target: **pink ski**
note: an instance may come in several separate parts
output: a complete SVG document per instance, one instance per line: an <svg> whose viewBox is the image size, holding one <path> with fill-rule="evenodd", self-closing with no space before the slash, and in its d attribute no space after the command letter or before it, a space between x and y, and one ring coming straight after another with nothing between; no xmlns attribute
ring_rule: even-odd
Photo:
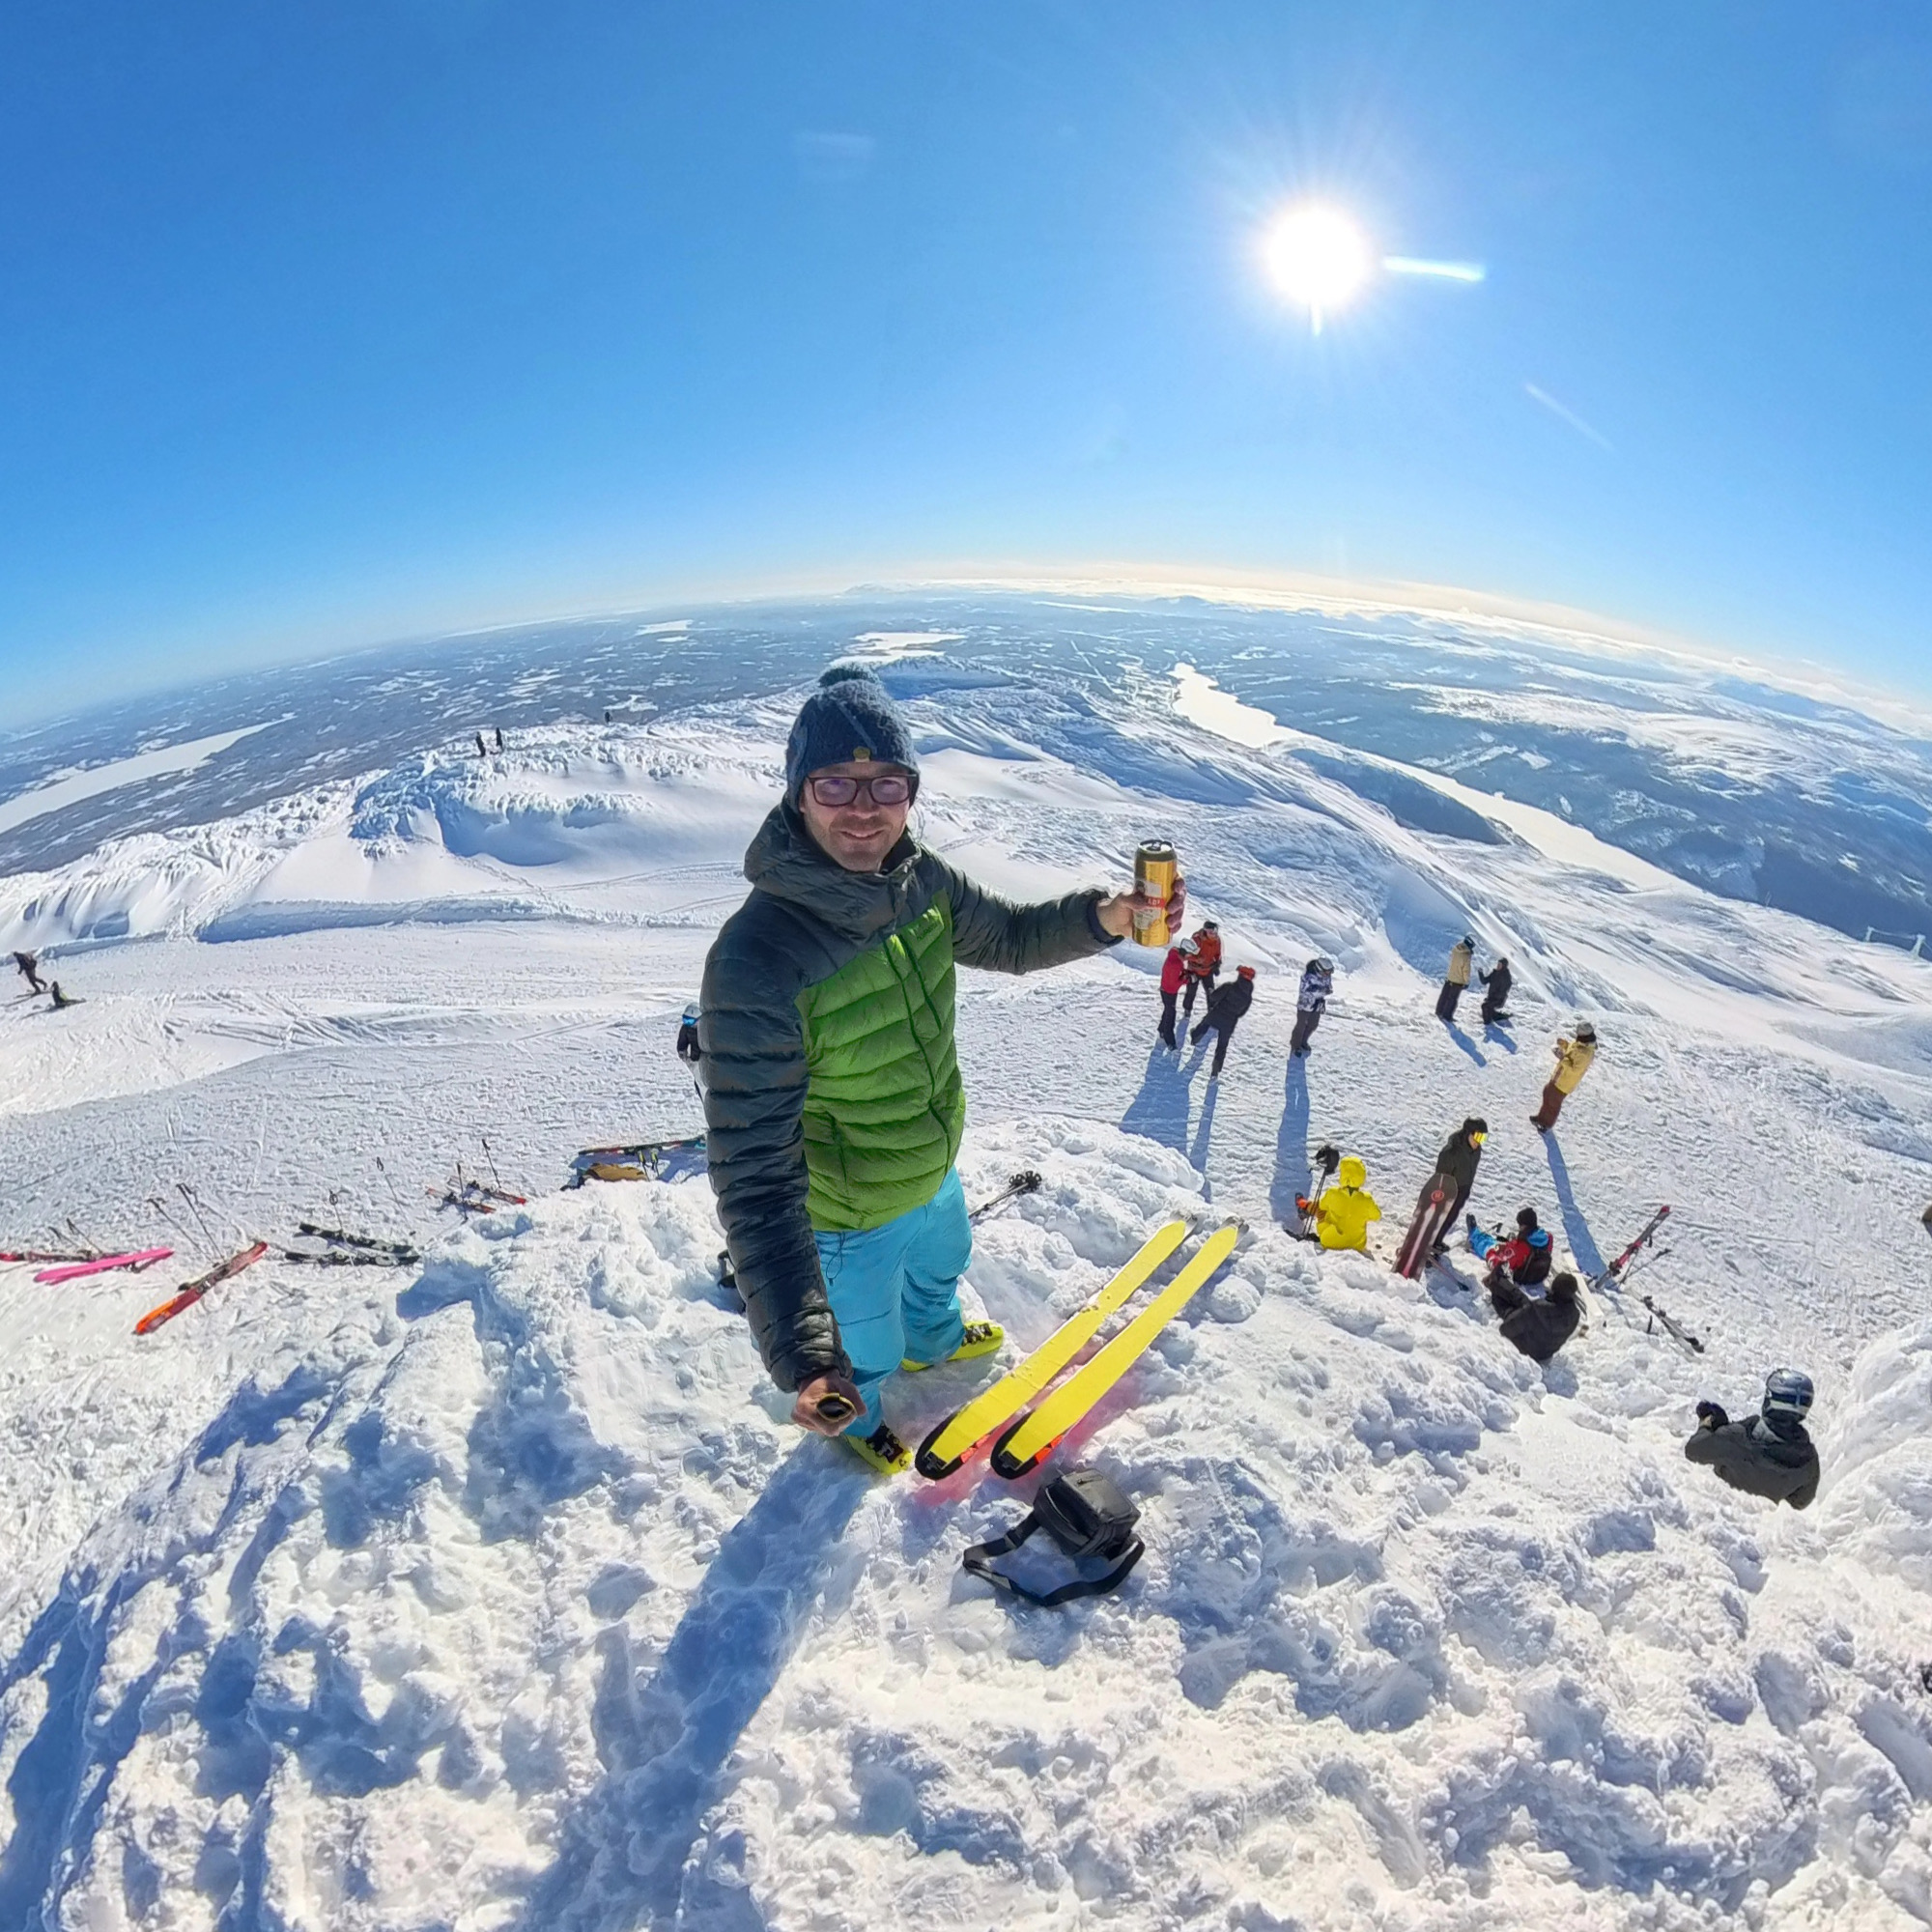
<svg viewBox="0 0 1932 1932"><path fill-rule="evenodd" d="M55 1285L112 1270L125 1269L136 1272L170 1258L173 1252L171 1248L162 1247L100 1257L93 1260L47 1268L37 1273L33 1279L38 1283Z"/></svg>

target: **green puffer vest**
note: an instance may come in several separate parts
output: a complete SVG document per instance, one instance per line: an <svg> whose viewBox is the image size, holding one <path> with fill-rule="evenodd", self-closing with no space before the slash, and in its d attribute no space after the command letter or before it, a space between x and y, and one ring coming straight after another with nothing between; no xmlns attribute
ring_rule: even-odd
<svg viewBox="0 0 1932 1932"><path fill-rule="evenodd" d="M954 1162L963 1131L966 1104L956 1059L953 931L950 903L941 898L908 925L798 996L810 1078L803 1117L810 1221L820 1232L851 1232L878 1227L930 1201Z"/></svg>

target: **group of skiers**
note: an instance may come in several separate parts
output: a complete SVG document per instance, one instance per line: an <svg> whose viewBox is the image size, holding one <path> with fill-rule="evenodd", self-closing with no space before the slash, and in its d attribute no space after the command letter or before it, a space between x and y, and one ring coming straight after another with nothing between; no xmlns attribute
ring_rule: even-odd
<svg viewBox="0 0 1932 1932"><path fill-rule="evenodd" d="M33 995L46 995L50 1002L49 1010L60 1010L82 1003L77 997L67 994L58 980L43 979L40 972L38 955L32 952L14 951L12 954L13 960Z"/></svg>
<svg viewBox="0 0 1932 1932"><path fill-rule="evenodd" d="M958 1293L974 1240L955 1165L965 1116L955 1038L955 965L1022 974L1091 956L1126 939L1136 919L1158 909L1178 932L1186 919L1184 880L1160 903L1142 893L1081 892L1038 904L1014 906L975 885L907 832L921 779L911 730L875 674L836 666L803 704L786 745L784 790L747 852L748 899L723 925L707 958L698 1009L679 1028L678 1056L701 1074L709 1169L737 1289L768 1374L792 1395L799 1426L844 1441L874 1469L896 1473L913 1459L885 1417L882 1391L892 1374L991 1354L1005 1342L998 1323L966 1321ZM1688 1453L1740 1486L1804 1504L1817 1479L1803 1423L1810 1382L1783 1370L1770 1379L1761 1417L1738 1425L1706 1404ZM1553 1273L1550 1238L1526 1208L1508 1236L1466 1224L1505 1335L1528 1356L1547 1362L1581 1319L1575 1275ZM1161 978L1161 1043L1171 1049L1204 998L1192 1040L1218 1035L1211 1079L1254 996L1252 966L1219 983L1224 951L1212 920L1169 951ZM1325 1248L1366 1247L1367 1227L1381 1217L1359 1156L1335 1156L1334 1184L1304 1208ZM1468 1200L1488 1128L1471 1116L1437 1155L1425 1232L1438 1244ZM1595 1035L1585 1022L1563 1040L1537 1124L1548 1125L1591 1063ZM1305 1054L1332 986L1333 961L1316 957L1304 969L1292 1053ZM1482 977L1496 1014L1509 994L1506 960ZM1458 958L1453 954L1442 1016L1454 1018ZM1457 949L1465 986L1476 951L1472 937Z"/></svg>

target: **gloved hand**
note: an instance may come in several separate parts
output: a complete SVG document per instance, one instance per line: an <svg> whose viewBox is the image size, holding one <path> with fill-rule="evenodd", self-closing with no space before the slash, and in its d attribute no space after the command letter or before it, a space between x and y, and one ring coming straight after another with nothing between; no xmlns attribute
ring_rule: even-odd
<svg viewBox="0 0 1932 1932"><path fill-rule="evenodd" d="M1714 1431L1727 1426L1729 1419L1726 1411L1720 1405L1707 1401L1700 1401L1696 1406L1696 1414L1700 1428Z"/></svg>

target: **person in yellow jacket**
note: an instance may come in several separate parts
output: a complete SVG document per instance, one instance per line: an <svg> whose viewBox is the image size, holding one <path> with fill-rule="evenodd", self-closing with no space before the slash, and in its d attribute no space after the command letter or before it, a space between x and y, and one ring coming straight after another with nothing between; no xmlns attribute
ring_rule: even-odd
<svg viewBox="0 0 1932 1932"><path fill-rule="evenodd" d="M1321 1195L1317 1214L1317 1235L1324 1249L1366 1251L1368 1225L1382 1218L1378 1204L1366 1188L1366 1167L1360 1158L1351 1154L1341 1159L1336 1182Z"/></svg>
<svg viewBox="0 0 1932 1932"><path fill-rule="evenodd" d="M1533 1124L1542 1132L1548 1132L1556 1122L1565 1097L1573 1093L1592 1065L1597 1047L1597 1037L1593 1025L1586 1019L1579 1019L1574 1030L1574 1037L1560 1037L1555 1046L1556 1067L1543 1094L1541 1107L1531 1117Z"/></svg>
<svg viewBox="0 0 1932 1932"><path fill-rule="evenodd" d="M1465 935L1450 952L1444 982L1436 1006L1437 1017L1450 1024L1454 1023L1460 998L1470 982L1476 943L1473 935Z"/></svg>

